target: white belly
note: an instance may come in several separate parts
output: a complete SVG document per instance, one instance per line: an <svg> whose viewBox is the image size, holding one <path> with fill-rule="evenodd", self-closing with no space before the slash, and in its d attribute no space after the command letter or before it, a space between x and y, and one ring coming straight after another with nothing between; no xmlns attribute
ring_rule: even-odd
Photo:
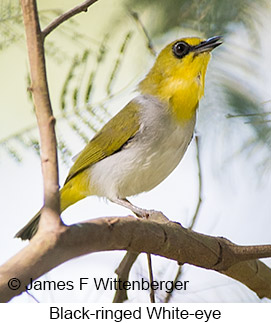
<svg viewBox="0 0 271 323"><path fill-rule="evenodd" d="M110 199L118 198L122 198L138 194L144 191L149 191L165 179L174 169L178 165L184 154L190 141L194 131L195 119L180 125L175 123L167 111L167 107L154 98L149 96L140 96L135 99L142 106L141 121L141 126L139 131L132 139L124 149L98 162L90 168L90 178L93 194L106 197Z"/></svg>

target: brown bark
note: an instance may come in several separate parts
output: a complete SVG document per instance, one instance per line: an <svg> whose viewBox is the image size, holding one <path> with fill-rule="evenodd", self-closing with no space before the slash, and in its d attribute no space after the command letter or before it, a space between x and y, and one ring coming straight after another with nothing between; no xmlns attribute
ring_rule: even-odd
<svg viewBox="0 0 271 323"><path fill-rule="evenodd" d="M271 269L255 258L271 257L271 245L261 246L238 246L223 238L200 234L184 228L178 223L153 219L144 220L130 216L126 217L101 218L82 223L81 225L63 226L57 231L53 231L46 234L40 231L31 241L29 245L12 258L0 268L0 301L5 302L24 291L24 286L28 284L30 278L35 279L69 259L90 253L108 250L127 250L136 253L144 252L159 255L182 263L186 263L200 267L217 271L241 282L255 292L260 298L264 297L271 298ZM8 288L8 280L15 277L21 281L21 288L15 291Z"/></svg>
<svg viewBox="0 0 271 323"><path fill-rule="evenodd" d="M47 80L44 50L44 44L39 22L37 8L35 0L21 0L21 4L25 29L29 61L31 81L31 90L34 102L38 126L40 134L41 158L43 179L44 191L44 208L42 212L41 222L45 221L47 223L43 227L50 230L55 228L62 223L59 216L60 210L59 195L58 172L57 147L55 131L55 119L52 111Z"/></svg>

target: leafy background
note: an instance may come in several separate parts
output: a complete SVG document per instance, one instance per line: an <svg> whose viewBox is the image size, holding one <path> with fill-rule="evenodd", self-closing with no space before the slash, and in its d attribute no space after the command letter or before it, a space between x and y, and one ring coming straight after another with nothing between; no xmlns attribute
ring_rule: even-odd
<svg viewBox="0 0 271 323"><path fill-rule="evenodd" d="M271 26L271 6L269 1L240 1L152 0L100 0L89 9L88 13L80 15L58 28L46 41L47 66L50 92L56 119L60 161L60 178L62 184L72 162L71 158L82 149L84 145L102 125L135 95L136 84L147 72L154 60L154 52L158 52L164 45L174 39L188 35L209 37L215 35L222 35L225 43L214 52L207 75L205 96L201 103L197 125L197 133L200 139L200 178L198 174L197 151L194 140L179 167L164 182L151 192L143 194L132 199L136 205L162 210L170 219L179 221L186 226L190 225L199 200L199 184L201 184L201 202L194 229L207 234L221 235L241 244L270 243L270 180L271 46L268 40ZM0 66L1 70L0 125L0 175L1 217L2 221L0 243L8 246L1 255L1 263L22 247L23 243L11 238L14 234L36 211L42 203L42 184L39 159L39 140L31 98L27 90L29 83L28 67L20 7L18 1L2 0L0 4ZM240 284L219 274L186 265L181 268L180 278L191 281L189 292L172 294L171 301L194 302L216 301L227 302L260 302L256 295ZM80 277L114 277L114 270L123 256L123 252L109 252L83 257L62 265L46 275L42 279L68 280ZM63 213L65 223L72 223L98 216L128 214L126 210L91 196ZM40 301L112 301L113 293L98 292L93 289L73 295L67 291L44 293L36 291L34 296ZM74 0L60 1L38 1L41 23L44 28L54 17L79 3ZM154 256L154 269L155 279L173 280L178 270L177 264ZM147 276L146 256L142 254L131 273L133 279ZM147 293L130 292L129 301L148 301ZM31 296L24 294L12 301L17 302L30 302L35 301ZM156 297L165 302L166 293L162 292Z"/></svg>

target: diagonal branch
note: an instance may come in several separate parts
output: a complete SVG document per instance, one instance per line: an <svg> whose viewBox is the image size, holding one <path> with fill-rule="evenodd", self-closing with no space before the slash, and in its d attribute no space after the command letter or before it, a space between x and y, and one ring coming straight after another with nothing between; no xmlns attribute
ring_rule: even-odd
<svg viewBox="0 0 271 323"><path fill-rule="evenodd" d="M49 232L39 231L25 248L0 267L0 301L5 302L24 291L31 278L36 279L53 268L70 259L89 253L110 250L127 250L136 253L144 252L159 255L177 261L216 271L233 278L241 282L255 292L261 298L266 297L271 299L271 269L255 258L271 257L271 245L255 246L238 246L223 238L205 235L183 228L179 223L168 221L159 221L154 218L146 220L129 216L123 217L100 218L79 224L81 225L62 226L57 230ZM21 287L16 291L8 289L8 280L15 277L21 281Z"/></svg>
<svg viewBox="0 0 271 323"><path fill-rule="evenodd" d="M63 14L58 17L54 20L46 27L44 29L42 32L42 34L44 38L61 24L72 17L84 11L87 12L89 6L90 6L99 0L85 0L84 2L77 6L69 10Z"/></svg>

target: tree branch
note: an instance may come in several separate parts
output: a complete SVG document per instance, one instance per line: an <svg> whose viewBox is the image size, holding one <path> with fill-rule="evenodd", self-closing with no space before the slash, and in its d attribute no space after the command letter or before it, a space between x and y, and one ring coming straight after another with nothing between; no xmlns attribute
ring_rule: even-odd
<svg viewBox="0 0 271 323"><path fill-rule="evenodd" d="M128 281L129 277L129 274L132 266L136 260L139 254L139 253L130 252L128 251L125 255L117 269L116 268L115 272L118 276L118 280L124 281ZM127 293L127 289L117 289L114 296L113 303L122 303L126 300L128 299Z"/></svg>
<svg viewBox="0 0 271 323"><path fill-rule="evenodd" d="M59 215L60 211L59 198L58 169L56 136L54 127L55 123L55 119L52 111L47 80L45 64L44 47L43 38L41 33L37 9L36 0L21 0L21 4L25 29L30 69L31 81L31 87L35 108L38 126L40 134L41 148L41 158L44 189L44 205L42 221L46 221L46 226L42 226L48 230L54 230L61 222Z"/></svg>
<svg viewBox="0 0 271 323"><path fill-rule="evenodd" d="M5 302L24 291L31 278L36 279L58 265L70 259L89 253L110 250L127 250L137 253L144 252L159 255L176 261L214 270L233 278L241 282L255 292L260 298L264 297L271 298L271 269L255 258L271 257L271 245L257 246L238 246L223 238L205 235L183 228L179 223L168 221L161 221L154 218L146 220L129 216L123 217L100 218L79 224L81 225L61 226L58 231L45 232L39 231L25 248L0 267L0 288L1 302ZM21 288L15 291L8 289L8 280L15 277L21 281Z"/></svg>
<svg viewBox="0 0 271 323"><path fill-rule="evenodd" d="M44 38L55 29L62 23L79 13L83 12L83 11L87 12L89 6L90 6L99 0L87 0L85 1L79 5L69 10L63 14L58 17L54 20L46 27L44 29L42 32L42 34Z"/></svg>

